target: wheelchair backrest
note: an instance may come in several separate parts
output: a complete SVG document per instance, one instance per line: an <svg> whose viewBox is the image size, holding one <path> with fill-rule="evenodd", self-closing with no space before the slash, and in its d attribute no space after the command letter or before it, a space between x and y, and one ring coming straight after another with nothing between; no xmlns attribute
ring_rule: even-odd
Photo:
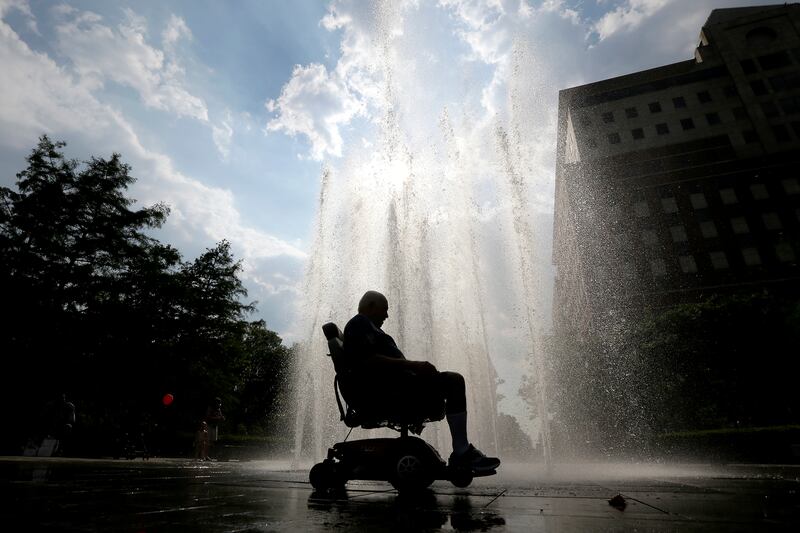
<svg viewBox="0 0 800 533"><path fill-rule="evenodd" d="M347 370L347 366L345 362L345 354L343 348L343 334L335 323L329 322L322 326L322 328L328 342L329 354L333 361L336 373L338 374Z"/></svg>

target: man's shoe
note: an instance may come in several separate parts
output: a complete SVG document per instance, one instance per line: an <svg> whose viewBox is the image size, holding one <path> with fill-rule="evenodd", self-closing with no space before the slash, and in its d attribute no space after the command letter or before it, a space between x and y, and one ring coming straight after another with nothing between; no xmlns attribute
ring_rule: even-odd
<svg viewBox="0 0 800 533"><path fill-rule="evenodd" d="M470 443L468 448L464 453L456 455L455 453L450 455L449 462L449 467L463 467L468 468L474 472L482 472L494 470L500 465L501 461L495 457L488 457Z"/></svg>

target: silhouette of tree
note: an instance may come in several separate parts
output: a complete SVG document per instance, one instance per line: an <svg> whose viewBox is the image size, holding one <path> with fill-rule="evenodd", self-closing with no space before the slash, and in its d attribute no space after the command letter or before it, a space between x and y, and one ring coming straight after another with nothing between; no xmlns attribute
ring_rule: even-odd
<svg viewBox="0 0 800 533"><path fill-rule="evenodd" d="M251 323L245 320L255 305L241 302L247 294L239 277L242 265L234 259L229 242L223 241L186 263L176 249L153 238L152 231L164 223L170 210L163 204L138 208L126 194L134 179L118 153L107 159L93 157L82 164L63 155L64 144L43 136L27 159L28 167L17 175L16 190L0 187L0 287L6 315L0 326L0 347L4 355L2 398L8 409L8 427L16 430L0 438L5 449L42 430L37 420L44 406L63 391L71 394L84 425L102 432L115 425L147 425L159 417L160 399L165 392L174 393L179 414L171 423L192 428L211 397L221 396L235 419L241 390L247 391L248 401L258 403L262 415L274 400L281 372L266 369L273 360L284 365L287 352L276 335L259 322ZM264 388L263 396L249 380L255 380ZM238 417L254 424L254 416Z"/></svg>

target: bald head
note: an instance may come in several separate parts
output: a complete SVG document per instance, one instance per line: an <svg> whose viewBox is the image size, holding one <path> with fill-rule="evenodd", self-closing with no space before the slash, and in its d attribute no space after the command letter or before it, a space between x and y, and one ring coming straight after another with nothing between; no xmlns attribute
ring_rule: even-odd
<svg viewBox="0 0 800 533"><path fill-rule="evenodd" d="M358 309L359 314L367 316L377 327L381 327L386 318L388 318L388 301L384 295L376 291L367 291L362 297L359 302Z"/></svg>

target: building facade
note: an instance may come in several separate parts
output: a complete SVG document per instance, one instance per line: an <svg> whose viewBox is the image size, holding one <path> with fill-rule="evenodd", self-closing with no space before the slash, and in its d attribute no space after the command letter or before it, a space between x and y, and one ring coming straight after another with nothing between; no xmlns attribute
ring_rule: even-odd
<svg viewBox="0 0 800 533"><path fill-rule="evenodd" d="M798 290L800 277L797 260L800 255L800 4L714 10L705 24L693 59L561 91L559 100L554 239L555 283L554 328L584 331L597 328L625 313L701 300L715 293L742 290Z"/></svg>

